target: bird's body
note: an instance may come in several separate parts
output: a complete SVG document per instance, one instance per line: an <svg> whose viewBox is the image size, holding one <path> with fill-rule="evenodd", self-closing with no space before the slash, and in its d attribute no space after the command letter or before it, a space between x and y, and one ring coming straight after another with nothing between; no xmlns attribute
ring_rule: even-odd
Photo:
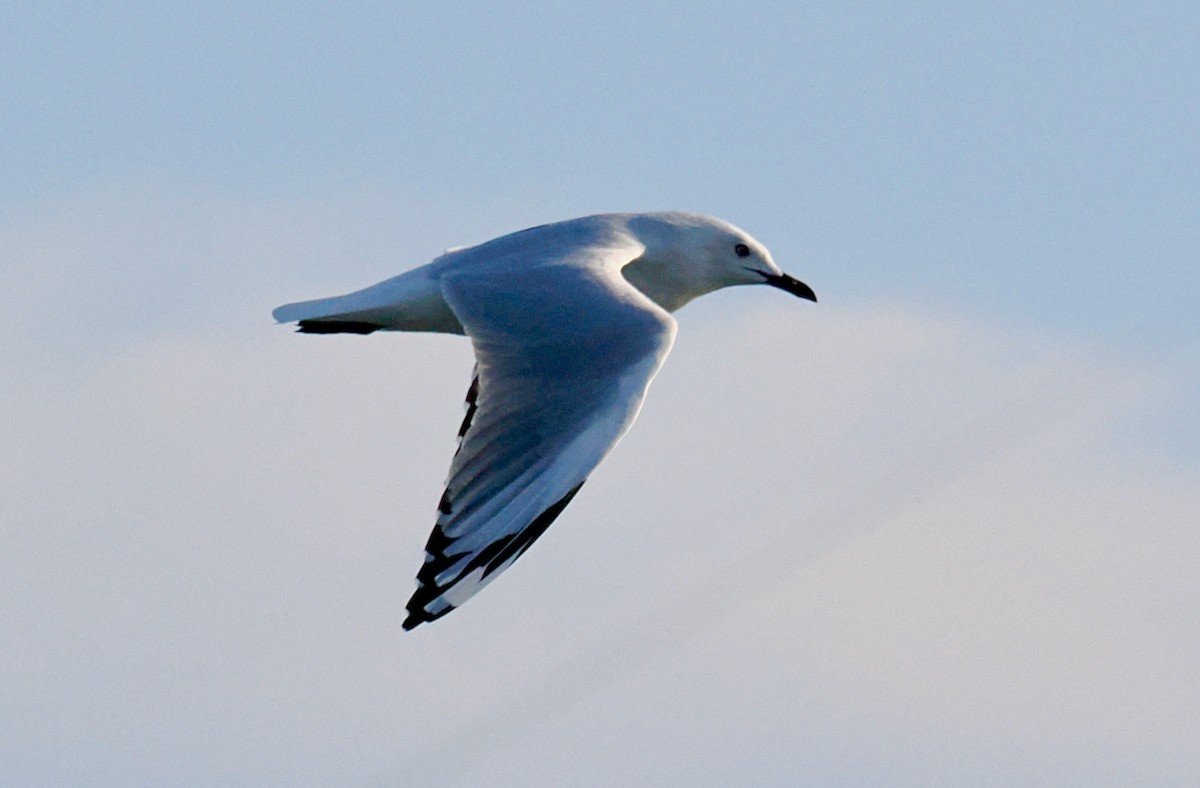
<svg viewBox="0 0 1200 788"><path fill-rule="evenodd" d="M475 349L476 365L457 451L404 625L406 629L449 613L515 561L558 515L636 417L647 387L670 348L677 327L671 313L699 295L730 285L765 283L815 301L811 289L779 271L764 246L739 229L714 218L684 213L596 215L527 229L472 247L450 251L426 265L348 295L281 306L272 313L279 322L298 321L303 333L368 333L377 330L427 331L468 335Z"/></svg>

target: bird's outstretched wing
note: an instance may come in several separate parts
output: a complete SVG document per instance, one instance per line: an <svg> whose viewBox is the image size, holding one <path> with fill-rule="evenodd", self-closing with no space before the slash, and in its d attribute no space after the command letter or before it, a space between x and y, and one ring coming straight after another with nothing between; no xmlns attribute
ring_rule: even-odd
<svg viewBox="0 0 1200 788"><path fill-rule="evenodd" d="M585 250L572 257L519 271L454 273L442 279L443 294L473 343L477 371L467 398L467 413L433 530L404 625L407 630L452 611L513 563L559 514L636 417L648 385L668 352L675 334L675 319L627 283L619 268L642 251L633 245Z"/></svg>

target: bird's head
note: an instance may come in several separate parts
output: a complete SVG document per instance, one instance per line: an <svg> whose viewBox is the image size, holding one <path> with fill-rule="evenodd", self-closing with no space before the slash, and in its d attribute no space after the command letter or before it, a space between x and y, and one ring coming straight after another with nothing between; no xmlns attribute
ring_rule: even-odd
<svg viewBox="0 0 1200 788"><path fill-rule="evenodd" d="M784 273L775 263L766 247L740 228L711 217L684 213L633 214L627 223L629 230L645 248L645 252L622 269L628 281L665 309L674 311L698 296L730 285L768 284L805 299L816 301L815 293L804 283Z"/></svg>

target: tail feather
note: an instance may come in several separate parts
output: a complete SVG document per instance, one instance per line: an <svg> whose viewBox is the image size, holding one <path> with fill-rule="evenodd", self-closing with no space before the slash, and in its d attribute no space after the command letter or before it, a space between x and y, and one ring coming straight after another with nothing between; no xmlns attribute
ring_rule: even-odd
<svg viewBox="0 0 1200 788"><path fill-rule="evenodd" d="M272 311L272 316L278 323L284 323L300 321L339 319L353 319L349 316L356 311L353 304L347 303L344 296L338 296L286 304L277 308Z"/></svg>
<svg viewBox="0 0 1200 788"><path fill-rule="evenodd" d="M300 333L353 333L364 334L379 330L426 331L461 334L464 330L442 295L439 282L429 276L425 269L417 269L359 291L344 295L286 304L273 310L272 315L278 323L298 322Z"/></svg>
<svg viewBox="0 0 1200 788"><path fill-rule="evenodd" d="M273 310L272 315L278 323L298 322L298 332L318 334L345 333L366 334L388 327L388 323L379 307L362 309L360 304L344 296L286 304Z"/></svg>

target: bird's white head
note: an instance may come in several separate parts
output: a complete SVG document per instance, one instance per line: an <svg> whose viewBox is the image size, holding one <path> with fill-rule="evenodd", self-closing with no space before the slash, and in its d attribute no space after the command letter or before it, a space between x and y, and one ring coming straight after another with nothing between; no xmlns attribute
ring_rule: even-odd
<svg viewBox="0 0 1200 788"><path fill-rule="evenodd" d="M816 301L816 296L808 286L781 271L763 245L743 230L716 218L695 214L673 212L632 214L625 217L625 227L645 248L645 252L622 269L625 278L647 296L668 311L674 311L699 296L730 285L769 284L803 298Z"/></svg>

